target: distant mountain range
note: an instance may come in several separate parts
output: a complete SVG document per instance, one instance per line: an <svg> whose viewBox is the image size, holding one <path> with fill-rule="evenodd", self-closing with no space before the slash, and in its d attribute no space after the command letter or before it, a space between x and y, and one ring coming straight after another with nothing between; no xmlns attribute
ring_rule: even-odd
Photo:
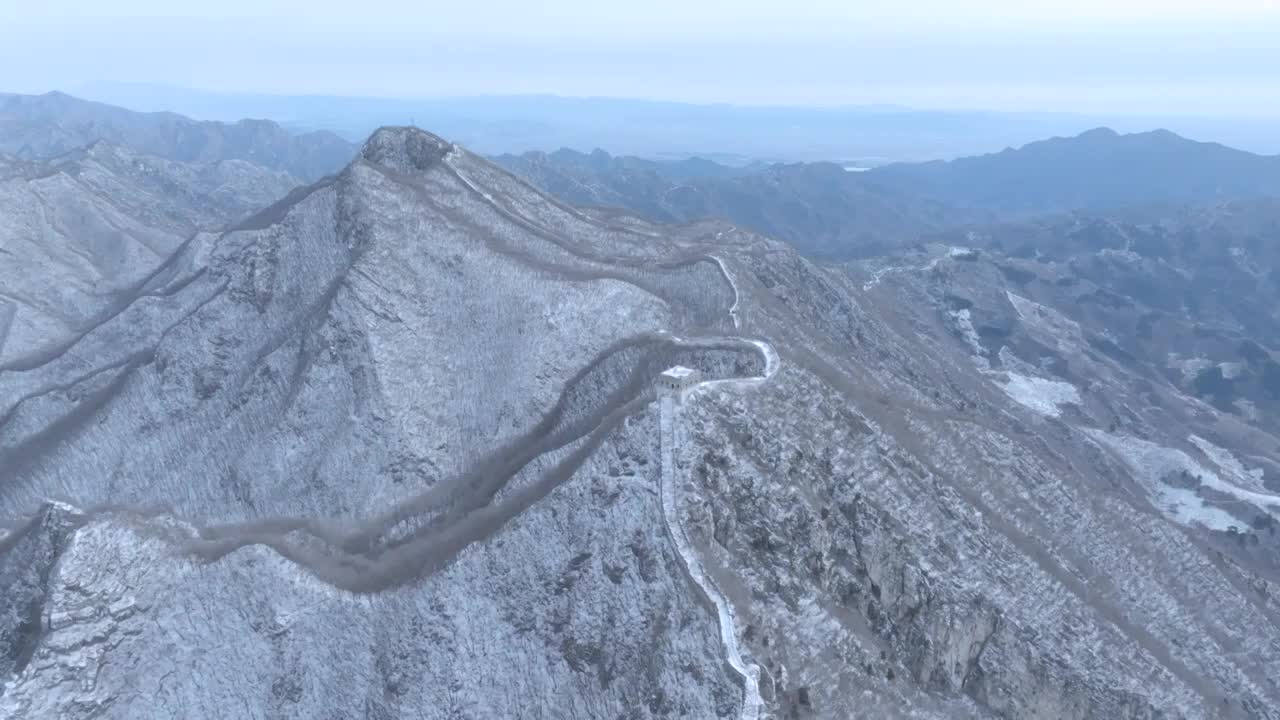
<svg viewBox="0 0 1280 720"><path fill-rule="evenodd" d="M823 162L731 164L699 157L665 160L565 150L498 155L495 162L569 203L629 209L658 222L686 222L716 216L764 234L784 239L809 255L828 258L862 257L913 244L932 234L1071 210L1110 211L1137 206L1199 204L1280 194L1280 156L1259 155L1213 143L1194 142L1165 130L1124 135L1101 127L1073 137L1057 137L990 154L945 161L888 164L865 172L846 172L840 164ZM310 182L343 167L355 153L357 146L328 131L295 133L266 119L230 123L192 120L175 114L137 112L55 93L37 96L0 95L0 151L19 159L48 160L102 140L154 158L203 165L237 159ZM625 106L654 122L672 112L692 123L721 117L713 111L670 104L585 100L574 106L587 113L614 112ZM522 113L537 110L548 123L568 100L555 98L525 99L516 104ZM921 130L923 120L896 107L863 110L878 123L897 116L905 129ZM496 112L512 100L470 100L466 108ZM836 113L822 116L831 130L842 116ZM448 115L446 127L471 115ZM372 100L367 112L376 114L382 106ZM725 114L726 132L738 126ZM632 130L647 123L627 122Z"/></svg>
<svg viewBox="0 0 1280 720"><path fill-rule="evenodd" d="M842 257L870 254L899 246L907 241L954 226L988 219L986 213L954 209L928 199L895 190L884 191L834 163L760 164L738 169L699 159L667 163L628 157L615 158L599 150L587 155L565 149L551 154L537 153L497 156L494 161L543 189L573 204L624 208L656 221L681 223L718 216L766 235L785 239L807 254L824 257Z"/></svg>
<svg viewBox="0 0 1280 720"><path fill-rule="evenodd" d="M197 121L168 112L140 113L55 92L37 96L0 94L0 151L25 159L40 159L58 156L98 140L107 140L149 155L184 162L213 162L233 159L250 161L269 169L282 170L308 182L341 169L354 155L356 146L327 131L293 134L274 122L263 120L243 120L233 123Z"/></svg>
<svg viewBox="0 0 1280 720"><path fill-rule="evenodd" d="M1124 135L1101 127L1071 138L1053 138L991 155L916 164L895 164L867 172L863 178L884 189L923 195L954 206L1014 210L1049 211L1115 208L1154 203L1200 203L1218 200L1280 194L1280 156L1262 156L1217 144L1188 140L1166 130Z"/></svg>
<svg viewBox="0 0 1280 720"><path fill-rule="evenodd" d="M76 94L137 109L172 111L210 120L234 121L244 117L270 118L288 127L331 130L358 142L380 125L414 124L441 133L479 153L498 154L602 147L617 154L662 158L695 155L731 162L762 160L773 162L830 161L878 164L895 161L923 161L993 152L1052 136L1075 135L1092 127L1109 126L1128 133L1163 126L1192 137L1209 138L1260 152L1280 152L1274 119L1258 118L1085 115L1081 114L922 109L898 106L800 107L678 103L617 98L522 95L412 99L396 98L216 93L179 88L130 84L98 84Z"/></svg>
<svg viewBox="0 0 1280 720"><path fill-rule="evenodd" d="M993 154L950 161L893 164L861 172L849 172L832 163L776 164L731 168L702 159L665 163L595 152L589 155L566 150L495 158L499 164L571 203L622 207L662 222L684 222L708 216L722 217L762 233L785 239L810 255L825 257L867 256L912 243L933 232L1069 210L1106 211L1145 205L1205 204L1234 199L1280 195L1280 157L1258 155L1211 143L1194 142L1164 130L1123 136L1109 129L1095 129L1074 137L1047 140Z"/></svg>

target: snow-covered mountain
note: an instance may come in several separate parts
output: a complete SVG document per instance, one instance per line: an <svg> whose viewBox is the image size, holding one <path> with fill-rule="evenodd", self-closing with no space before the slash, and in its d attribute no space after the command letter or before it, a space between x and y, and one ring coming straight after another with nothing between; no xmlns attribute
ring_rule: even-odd
<svg viewBox="0 0 1280 720"><path fill-rule="evenodd" d="M569 207L460 147L414 128L377 131L347 168L227 227L194 233L89 323L54 346L0 363L0 716L18 717L558 717L1274 718L1280 715L1280 611L1273 548L1280 446L1270 405L1208 402L1143 364L1104 311L1107 273L1075 271L1084 262L1163 267L1174 261L1106 247L1078 247L1069 259L1026 257L984 235L839 266L815 263L785 244L717 220L666 226L618 212ZM1183 359L1227 362L1205 348L1186 347Z"/></svg>

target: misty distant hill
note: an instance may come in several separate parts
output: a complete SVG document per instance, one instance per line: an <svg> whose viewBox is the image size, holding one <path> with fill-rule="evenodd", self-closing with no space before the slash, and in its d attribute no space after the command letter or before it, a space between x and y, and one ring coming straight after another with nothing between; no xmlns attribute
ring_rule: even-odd
<svg viewBox="0 0 1280 720"><path fill-rule="evenodd" d="M1126 135L1098 128L1075 137L1044 140L994 154L949 161L889 165L864 172L849 172L835 163L754 164L737 168L698 158L669 162L614 156L599 150L587 154L566 150L497 156L496 162L547 191L573 204L624 208L660 222L684 222L714 216L789 242L810 256L829 258L863 257L919 242L930 234L945 230L965 231L1001 220L1020 220L1072 210L1107 212L1136 208L1169 209L1280 195L1280 157L1258 155L1217 144L1192 141L1165 130Z"/></svg>
<svg viewBox="0 0 1280 720"><path fill-rule="evenodd" d="M24 159L48 159L101 140L129 147L139 152L179 162L209 163L230 160L246 160L271 170L282 170L305 180L314 180L342 168L354 156L355 146L330 132L312 132L296 135L269 120L242 120L232 123L197 121L171 113L140 113L55 92L37 96L0 94L0 150Z"/></svg>
<svg viewBox="0 0 1280 720"><path fill-rule="evenodd" d="M1077 209L1107 209L1156 203L1202 203L1227 199L1280 194L1280 156L1262 156L1213 143L1191 141L1166 130L1123 135L1101 127L1070 138L1053 138L998 153L949 161L888 165L865 173L863 179L887 191L901 191L924 195L953 206L1008 210L1053 211Z"/></svg>
<svg viewBox="0 0 1280 720"><path fill-rule="evenodd" d="M741 177L766 167L766 163L754 163L744 166L727 164L699 156L670 160L656 160L630 156L616 156L598 148L587 154L564 148L550 153L532 151L521 156L527 161L533 163L539 162L578 172L609 173L651 173L670 180ZM511 156L506 156L506 162L516 162Z"/></svg>
<svg viewBox="0 0 1280 720"><path fill-rule="evenodd" d="M1280 152L1280 142L1271 119L1217 117L1115 116L1062 113L947 110L886 106L804 107L698 104L601 97L567 97L547 95L499 95L479 97L395 98L219 93L153 85L109 83L84 87L84 97L142 110L167 110L202 119L232 121L245 117L270 118L287 127L330 130L357 142L381 125L412 124L442 133L478 152L489 154L518 153L535 150L604 148L616 155L672 158L696 155L713 160L790 162L826 160L869 164L954 158L996 151L1053 136L1069 136L1103 125L1128 133L1164 126L1187 136L1205 138L1260 152Z"/></svg>
<svg viewBox="0 0 1280 720"><path fill-rule="evenodd" d="M900 190L881 190L834 163L757 164L740 169L697 158L674 162L660 162L631 157L616 157L599 150L586 154L564 149L549 154L536 152L495 157L497 163L565 201L579 205L624 208L656 221L681 223L712 217L721 218L763 234L787 240L806 254L821 257L848 257L896 247L919 236L987 218L986 213L954 209Z"/></svg>

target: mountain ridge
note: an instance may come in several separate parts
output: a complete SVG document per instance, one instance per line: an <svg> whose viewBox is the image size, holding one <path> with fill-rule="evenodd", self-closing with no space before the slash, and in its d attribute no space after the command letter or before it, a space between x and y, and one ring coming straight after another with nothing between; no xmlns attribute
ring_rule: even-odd
<svg viewBox="0 0 1280 720"><path fill-rule="evenodd" d="M143 113L81 99L59 92L40 95L0 94L0 150L29 159L44 159L62 154L101 139L129 146L144 153L182 162L209 162L232 159L248 160L272 169L286 171L311 181L342 168L354 153L355 147L332 133L317 131L294 136L270 120L242 120L234 124L194 120L169 112Z"/></svg>
<svg viewBox="0 0 1280 720"><path fill-rule="evenodd" d="M1069 210L1108 210L1149 203L1202 203L1229 198L1280 194L1280 156L1259 155L1212 142L1191 141L1164 129L1123 135L1107 128L1098 128L1073 137L1056 137L986 155L930 163L886 165L864 173L866 180L885 188L914 192L955 206L1017 211L1051 212Z"/></svg>
<svg viewBox="0 0 1280 720"><path fill-rule="evenodd" d="M688 223L717 217L787 241L811 256L836 258L870 254L900 245L905 238L922 236L955 225L982 221L982 211L954 210L917 194L881 191L835 163L758 164L736 169L704 160L689 160L676 163L612 156L600 150L586 155L565 149L551 153L527 153L521 156L503 155L493 161L565 201L577 205L622 208L657 222Z"/></svg>
<svg viewBox="0 0 1280 720"><path fill-rule="evenodd" d="M855 173L831 163L756 164L734 168L699 159L674 162L612 156L600 149L587 154L567 149L495 157L497 163L572 204L622 208L659 222L686 222L716 216L789 242L813 257L836 259L871 256L926 241L930 235L947 230L978 230L996 223L1070 211L1116 213L1137 208L1211 204L1241 198L1280 196L1280 156L1256 155L1217 144L1191 141L1164 130L1125 135L1102 127L1077 136L1053 138L992 154L954 160L886 165Z"/></svg>
<svg viewBox="0 0 1280 720"><path fill-rule="evenodd" d="M293 176L234 159L205 164L183 163L138 153L100 139L90 145L44 161L16 161L0 171L0 248L9 260L0 267L0 367L78 333L87 322L166 261L172 252L198 231L220 229L286 194L298 182Z"/></svg>
<svg viewBox="0 0 1280 720"><path fill-rule="evenodd" d="M784 243L719 220L660 226L628 213L573 208L454 143L411 128L379 130L348 165L233 227L199 231L62 351L0 370L0 630L1 714L79 718L208 715L428 717L741 717L753 698L736 670L755 673L763 709L774 716L924 718L1276 718L1279 570L1263 562L1276 537L1260 519L1278 514L1264 467L1280 466L1272 408L1259 403L1255 417L1204 402L1162 375L1132 369L1109 318L1132 318L1108 280L1206 264L1177 253L1178 231L1144 238L1099 224L1068 237L1071 262L1017 256L1024 231L990 239L945 234L930 245L843 265L815 263ZM705 382L678 397L660 393L653 380L672 365L700 370ZM1179 338L1195 337L1174 298L1144 298L1135 284L1128 301L1164 307ZM1190 369L1230 359L1208 342L1191 346ZM1266 246L1248 218L1238 218L1244 251ZM1256 268L1228 250L1220 254L1241 278Z"/></svg>

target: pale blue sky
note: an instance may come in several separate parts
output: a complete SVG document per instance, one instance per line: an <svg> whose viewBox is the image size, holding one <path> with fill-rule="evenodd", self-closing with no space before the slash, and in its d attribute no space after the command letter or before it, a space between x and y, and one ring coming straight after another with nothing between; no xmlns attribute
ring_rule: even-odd
<svg viewBox="0 0 1280 720"><path fill-rule="evenodd" d="M633 0L627 4L582 0L427 2L400 0L219 0L197 4L164 0L49 0L32 3L7 0L0 32L0 91L75 90L93 82L146 82L224 91L425 97L481 94L544 93L758 104L819 105L893 103L925 107L1148 113L1280 115L1280 0L1084 0L1051 2L1007 0L868 2L829 0Z"/></svg>

